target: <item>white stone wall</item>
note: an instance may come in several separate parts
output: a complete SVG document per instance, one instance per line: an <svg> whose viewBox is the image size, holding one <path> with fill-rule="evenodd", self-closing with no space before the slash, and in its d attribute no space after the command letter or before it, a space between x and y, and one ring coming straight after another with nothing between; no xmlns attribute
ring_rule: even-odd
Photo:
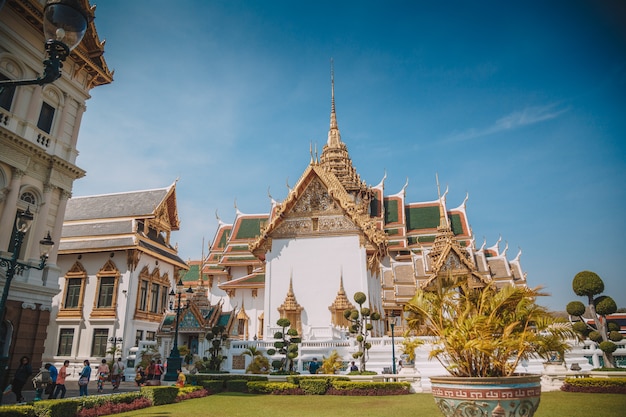
<svg viewBox="0 0 626 417"><path fill-rule="evenodd" d="M272 240L272 249L266 257L265 320L265 337L271 337L279 316L278 307L285 301L291 277L293 281L293 289L297 301L304 309L302 313L303 335L305 339L325 337L331 324L331 314L328 308L334 301L340 286L340 279L343 275L344 288L349 299L354 305L353 294L359 291L369 294L377 293L380 299L380 284L375 288L370 288L374 281L367 270L365 249L361 247L357 235L316 238L279 239Z"/></svg>

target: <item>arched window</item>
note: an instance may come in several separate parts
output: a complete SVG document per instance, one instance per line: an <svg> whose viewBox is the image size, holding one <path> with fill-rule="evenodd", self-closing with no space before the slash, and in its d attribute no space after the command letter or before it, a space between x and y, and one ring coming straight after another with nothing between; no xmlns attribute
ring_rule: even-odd
<svg viewBox="0 0 626 417"><path fill-rule="evenodd" d="M35 209L38 205L38 200L36 195L31 191L23 191L20 196L20 200L28 205L34 207Z"/></svg>

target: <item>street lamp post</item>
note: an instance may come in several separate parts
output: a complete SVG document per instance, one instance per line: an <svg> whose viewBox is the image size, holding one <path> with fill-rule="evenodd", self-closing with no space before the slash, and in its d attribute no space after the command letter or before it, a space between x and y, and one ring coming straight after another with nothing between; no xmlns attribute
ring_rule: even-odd
<svg viewBox="0 0 626 417"><path fill-rule="evenodd" d="M178 338L180 314L182 312L189 307L189 299L187 299L186 305L182 307L181 297L184 292L188 295L192 294L193 290L189 288L185 291L181 278L179 280L176 286L176 292L173 288L169 293L170 299L170 310L175 311L176 315L175 332L173 346L170 355L167 359L167 371L164 377L164 381L176 381L177 377L177 370L182 368L182 359L178 347ZM177 301L176 307L174 309L174 302Z"/></svg>
<svg viewBox="0 0 626 417"><path fill-rule="evenodd" d="M44 270L51 249L54 244L48 232L44 239L39 242L40 246L40 264L34 264L22 262L18 261L24 239L32 223L34 217L28 207L26 210L19 213L15 222L16 231L14 239L13 251L10 258L0 257L0 266L6 269L5 283L0 302L0 323L4 322L5 309L11 284L15 275L21 275L23 271L33 268L39 270ZM0 384L4 385L5 373L9 358L3 355L0 358ZM0 404L2 401L2 396L0 396Z"/></svg>
<svg viewBox="0 0 626 417"><path fill-rule="evenodd" d="M49 0L44 7L43 18L43 26L45 38L45 50L48 58L43 61L44 67L43 75L36 79L26 80L8 80L0 82L0 93L6 87L11 87L27 85L42 85L50 83L58 79L61 75L62 64L73 49L80 43L85 34L90 17L81 6L78 0Z"/></svg>
<svg viewBox="0 0 626 417"><path fill-rule="evenodd" d="M395 347L394 331L395 327L395 317L392 317L392 322L390 323L392 340L392 373L396 375L396 368Z"/></svg>

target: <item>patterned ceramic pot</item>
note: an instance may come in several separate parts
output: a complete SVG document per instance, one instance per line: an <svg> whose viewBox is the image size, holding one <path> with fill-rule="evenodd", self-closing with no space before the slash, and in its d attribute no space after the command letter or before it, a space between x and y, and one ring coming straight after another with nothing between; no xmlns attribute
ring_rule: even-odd
<svg viewBox="0 0 626 417"><path fill-rule="evenodd" d="M482 378L470 377L466 378L456 377L431 377L432 393L439 408L444 415L450 417L532 417L539 406L541 390L541 375L518 375L509 377L490 377Z"/></svg>

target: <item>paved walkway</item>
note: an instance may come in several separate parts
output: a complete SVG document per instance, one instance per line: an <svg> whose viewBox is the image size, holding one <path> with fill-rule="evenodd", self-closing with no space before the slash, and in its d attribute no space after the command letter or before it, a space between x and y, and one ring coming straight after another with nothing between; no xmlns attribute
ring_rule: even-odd
<svg viewBox="0 0 626 417"><path fill-rule="evenodd" d="M96 381L90 381L88 387L88 395L107 395L113 393L112 387L110 382L107 382L102 393L98 393ZM66 388L67 390L65 398L78 397L79 395L79 389L77 381L66 381ZM138 391L139 388L134 381L123 381L120 385L118 392L127 392ZM35 396L35 391L32 387L32 384L27 384L22 392L23 395L26 402L30 402L34 400ZM9 394L3 395L2 404L7 405L16 403L15 393L7 393ZM43 394L42 399L47 399L47 395Z"/></svg>

